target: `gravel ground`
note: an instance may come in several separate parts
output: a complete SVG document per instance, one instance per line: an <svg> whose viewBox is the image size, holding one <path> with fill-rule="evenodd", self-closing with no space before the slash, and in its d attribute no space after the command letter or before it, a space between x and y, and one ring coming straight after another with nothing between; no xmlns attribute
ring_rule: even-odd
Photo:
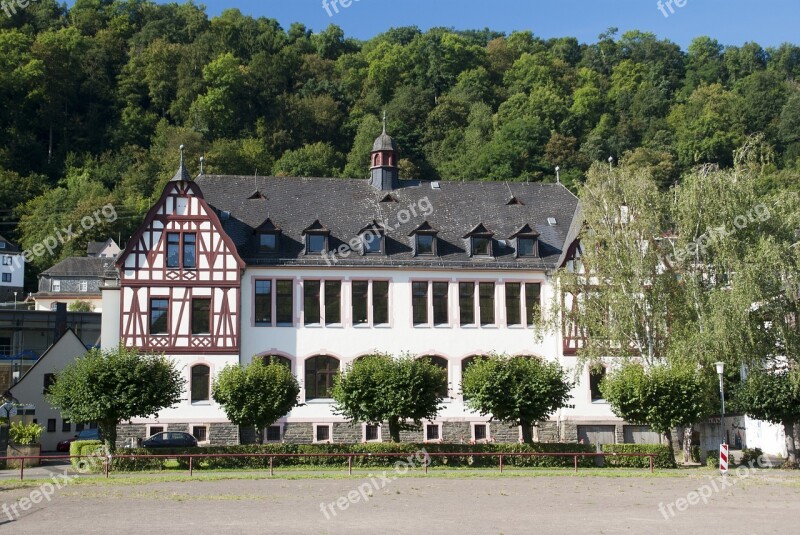
<svg viewBox="0 0 800 535"><path fill-rule="evenodd" d="M728 475L731 484L725 487L711 471L697 470L669 478L627 473L624 477L558 475L529 477L519 475L468 477L447 476L387 478L363 475L336 479L254 479L203 481L92 480L54 488L49 500L39 496L39 504L26 503L37 489L49 491L41 478L34 487L16 488L0 483L0 514L0 533L26 534L153 533L174 534L263 533L290 534L458 533L463 534L595 533L702 533L751 534L796 532L800 485L800 475L775 471L754 473L743 479Z"/></svg>

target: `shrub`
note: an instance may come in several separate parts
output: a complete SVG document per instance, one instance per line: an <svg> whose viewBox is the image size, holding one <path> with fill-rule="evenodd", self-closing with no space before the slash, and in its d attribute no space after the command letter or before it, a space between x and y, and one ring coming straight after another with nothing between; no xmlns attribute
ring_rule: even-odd
<svg viewBox="0 0 800 535"><path fill-rule="evenodd" d="M708 450L707 455L706 466L708 467L719 468L719 450Z"/></svg>
<svg viewBox="0 0 800 535"><path fill-rule="evenodd" d="M478 445L456 444L369 443L365 444L276 444L155 450L137 449L126 450L123 457L114 457L113 469L124 471L161 470L167 457L148 459L127 459L124 455L135 455L236 454L353 454L353 468L389 468L399 461L406 461L422 449L429 453L454 453L465 452L464 456L444 457L432 456L430 466L467 467L497 467L499 463L498 455L467 455L467 453L495 453L499 454L535 452L546 453L594 453L594 446L577 444L482 444ZM269 467L270 457L221 457L198 459L192 463L194 470L232 469L246 469L261 470ZM347 467L347 457L320 456L296 458L273 458L273 466ZM573 467L573 457L534 457L510 456L503 459L505 466L526 467ZM579 466L590 467L594 465L593 457L579 457ZM176 457L179 469L188 470L188 457ZM421 469L424 465L418 457L412 464ZM388 456L387 453L401 453L404 457Z"/></svg>
<svg viewBox="0 0 800 535"><path fill-rule="evenodd" d="M42 426L36 423L25 424L21 422L16 422L11 425L9 432L10 441L14 444L24 446L37 444L44 429Z"/></svg>
<svg viewBox="0 0 800 535"><path fill-rule="evenodd" d="M602 446L603 453L623 453L656 454L654 461L654 468L670 469L676 468L676 464L674 460L670 446L666 445L638 444L606 444ZM605 459L605 465L613 467L642 468L649 468L650 462L649 457L625 457L607 456Z"/></svg>
<svg viewBox="0 0 800 535"><path fill-rule="evenodd" d="M752 461L754 467L759 467L758 461L761 456L763 456L763 451L759 448L746 448L742 450L742 456L740 464L745 466L749 466Z"/></svg>
<svg viewBox="0 0 800 535"><path fill-rule="evenodd" d="M101 449L104 443L99 440L84 440L80 441L76 440L71 443L69 453L72 458L70 460L73 468L78 469L99 472L102 468L102 463L93 463L87 464L87 459L94 456L95 459L97 454Z"/></svg>
<svg viewBox="0 0 800 535"><path fill-rule="evenodd" d="M701 463L702 460L700 446L696 445L693 445L691 449L691 453L692 461L696 463Z"/></svg>

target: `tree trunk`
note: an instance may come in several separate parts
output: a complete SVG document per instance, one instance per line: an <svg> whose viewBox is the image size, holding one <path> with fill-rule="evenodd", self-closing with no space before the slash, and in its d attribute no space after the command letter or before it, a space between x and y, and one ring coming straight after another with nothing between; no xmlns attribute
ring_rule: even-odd
<svg viewBox="0 0 800 535"><path fill-rule="evenodd" d="M786 463L787 467L794 468L797 466L797 458L794 431L795 423L792 421L783 421L786 447L787 451L787 459Z"/></svg>
<svg viewBox="0 0 800 535"><path fill-rule="evenodd" d="M390 434L391 442L400 443L400 425L398 417L390 417L388 421Z"/></svg>
<svg viewBox="0 0 800 535"><path fill-rule="evenodd" d="M521 419L522 438L524 443L529 444L533 444L533 428L532 423Z"/></svg>
<svg viewBox="0 0 800 535"><path fill-rule="evenodd" d="M673 441L673 436L672 429L667 429L664 434L666 438L667 442L670 446L670 456L672 461L675 462L675 457L676 445Z"/></svg>
<svg viewBox="0 0 800 535"><path fill-rule="evenodd" d="M104 442L110 453L114 453L116 450L117 426L117 422L104 421L98 424L104 440Z"/></svg>
<svg viewBox="0 0 800 535"><path fill-rule="evenodd" d="M693 426L689 425L684 427L683 454L684 460L684 464L692 463L692 444Z"/></svg>

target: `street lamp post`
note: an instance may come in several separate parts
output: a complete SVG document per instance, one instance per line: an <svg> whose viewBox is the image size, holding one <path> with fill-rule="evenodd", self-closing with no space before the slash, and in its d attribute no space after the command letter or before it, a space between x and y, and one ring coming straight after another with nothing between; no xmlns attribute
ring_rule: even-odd
<svg viewBox="0 0 800 535"><path fill-rule="evenodd" d="M720 392L721 400L721 415L720 428L721 444L727 444L725 433L725 408L724 387L723 378L725 363L723 362L716 362L715 365L717 373L719 377Z"/></svg>
<svg viewBox="0 0 800 535"><path fill-rule="evenodd" d="M18 309L17 308L17 296L18 292L16 291L13 292L14 296L14 310Z"/></svg>

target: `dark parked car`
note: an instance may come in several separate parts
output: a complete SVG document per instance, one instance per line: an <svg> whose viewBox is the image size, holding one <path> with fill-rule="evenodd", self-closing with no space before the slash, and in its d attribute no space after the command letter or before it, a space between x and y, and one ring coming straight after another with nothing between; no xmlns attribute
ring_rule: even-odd
<svg viewBox="0 0 800 535"><path fill-rule="evenodd" d="M142 447L147 448L174 448L197 447L198 443L195 437L188 433L182 432L161 432L150 437L142 442Z"/></svg>
<svg viewBox="0 0 800 535"><path fill-rule="evenodd" d="M95 428L96 429L85 429L79 432L75 437L59 442L56 449L59 452L69 452L71 443L77 440L101 440L99 429Z"/></svg>

